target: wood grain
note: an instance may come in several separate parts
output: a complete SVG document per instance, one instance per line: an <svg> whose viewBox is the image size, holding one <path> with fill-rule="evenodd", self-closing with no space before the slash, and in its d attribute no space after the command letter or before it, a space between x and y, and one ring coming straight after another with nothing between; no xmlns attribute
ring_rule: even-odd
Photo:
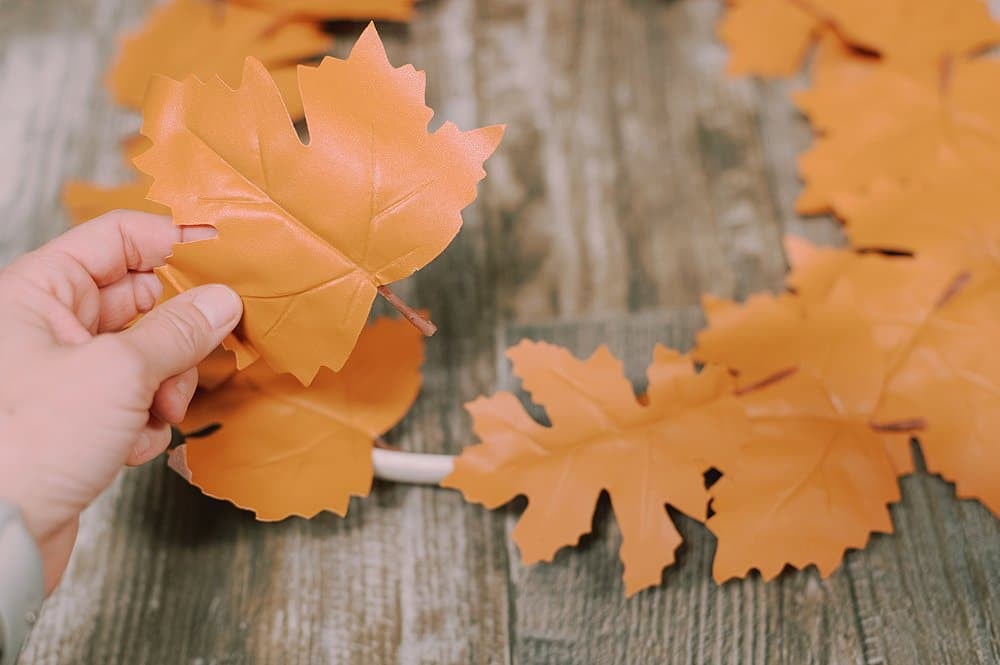
<svg viewBox="0 0 1000 665"><path fill-rule="evenodd" d="M509 537L517 507L487 513L449 491L377 484L371 499L353 503L347 520L330 516L265 525L224 503L204 498L159 464L126 472L85 516L80 542L64 583L47 603L22 663L276 663L438 663L919 664L1000 662L1000 525L980 504L956 500L950 486L922 472L903 480L903 502L892 508L897 534L876 537L825 581L812 570L788 573L769 585L756 577L716 586L709 575L714 539L694 518L676 517L687 542L662 586L625 601L620 580L619 535L606 501L597 509L594 534L550 564L522 567ZM474 440L461 403L514 383L501 351L522 336L554 340L582 354L608 342L638 384L655 341L686 348L702 319L696 306L702 291L732 297L779 286L785 269L780 236L788 231L835 243L840 231L829 221L802 221L791 209L799 188L793 160L811 139L787 96L802 80L773 83L728 80L722 75L725 53L712 34L722 2L708 0L424 0L412 27L383 26L390 57L428 70L428 100L438 115L465 128L504 121L509 131L458 239L442 258L397 289L410 304L431 309L441 332L429 342L425 389L412 415L388 438L412 450L453 453ZM0 266L65 228L57 197L63 180L82 176L111 184L125 175L115 145L139 120L112 106L100 83L118 33L139 21L152 0L0 0ZM362 26L336 26L342 56Z"/></svg>

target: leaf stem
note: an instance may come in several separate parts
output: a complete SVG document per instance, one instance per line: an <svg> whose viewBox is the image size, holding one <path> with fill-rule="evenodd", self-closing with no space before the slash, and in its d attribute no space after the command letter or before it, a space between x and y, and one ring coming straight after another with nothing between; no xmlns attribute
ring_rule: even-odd
<svg viewBox="0 0 1000 665"><path fill-rule="evenodd" d="M798 367L791 367L779 371L753 384L734 390L733 394L737 396L741 396L757 390L765 388L786 378L794 374L798 371Z"/></svg>
<svg viewBox="0 0 1000 665"><path fill-rule="evenodd" d="M881 423L873 422L870 423L871 428L875 431L883 433L911 433L917 430L925 429L927 425L926 420L922 418L913 418L890 422Z"/></svg>
<svg viewBox="0 0 1000 665"><path fill-rule="evenodd" d="M433 336L437 331L437 326L407 304L386 285L378 286L378 293L394 308L426 337Z"/></svg>
<svg viewBox="0 0 1000 665"><path fill-rule="evenodd" d="M954 55L948 54L942 57L940 66L939 81L939 91L943 96L947 94L952 80L954 69Z"/></svg>
<svg viewBox="0 0 1000 665"><path fill-rule="evenodd" d="M971 279L972 275L968 272L963 272L955 278L935 304L935 308L941 308L962 291Z"/></svg>

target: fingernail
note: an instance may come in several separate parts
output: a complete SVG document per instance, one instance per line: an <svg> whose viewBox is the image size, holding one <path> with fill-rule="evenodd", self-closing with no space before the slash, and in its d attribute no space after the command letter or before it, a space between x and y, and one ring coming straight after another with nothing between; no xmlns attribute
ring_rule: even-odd
<svg viewBox="0 0 1000 665"><path fill-rule="evenodd" d="M206 318L214 328L228 327L239 317L242 311L242 302L236 293L227 287L219 285L212 285L201 288L192 303Z"/></svg>

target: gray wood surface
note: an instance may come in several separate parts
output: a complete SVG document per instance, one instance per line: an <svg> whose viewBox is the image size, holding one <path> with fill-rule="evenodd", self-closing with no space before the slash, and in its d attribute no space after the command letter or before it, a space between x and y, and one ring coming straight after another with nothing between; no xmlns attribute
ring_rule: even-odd
<svg viewBox="0 0 1000 665"><path fill-rule="evenodd" d="M598 507L594 534L550 563L524 568L509 537L517 509L487 512L444 490L377 484L371 499L352 504L350 515L261 525L231 506L204 498L158 463L126 473L85 516L80 542L65 581L45 608L22 661L27 664L434 663L921 664L1000 663L1000 523L976 502L956 501L951 486L923 472L902 480L903 501L892 509L898 533L874 538L825 581L812 570L791 572L766 585L756 577L717 586L709 574L714 541L702 525L680 517L687 543L661 586L625 600L617 555L620 539L606 503ZM790 231L829 243L840 238L834 223L796 219L791 204L799 188L793 160L811 138L787 97L802 81L763 84L724 78L725 53L712 34L722 0L424 0L413 25L383 29L392 59L428 70L429 104L462 127L505 121L509 132L459 238L443 257L399 289L413 304L430 308L442 331L429 342L425 389L413 413L389 438L412 451L455 452L473 441L463 402L513 384L501 350L524 335L557 341L582 354L607 341L638 380L656 341L687 347L701 321L696 305L702 291L733 297L780 285L785 266L780 237ZM141 18L151 0L0 0L0 265L65 228L57 197L66 177L85 177L111 183L124 175L116 149L118 139L139 125L134 115L114 108L100 83L118 33ZM361 28L339 27L341 55Z"/></svg>

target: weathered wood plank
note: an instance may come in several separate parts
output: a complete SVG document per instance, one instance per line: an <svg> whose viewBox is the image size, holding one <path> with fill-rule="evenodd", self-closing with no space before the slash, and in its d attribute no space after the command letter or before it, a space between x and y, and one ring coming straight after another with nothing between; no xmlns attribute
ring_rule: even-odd
<svg viewBox="0 0 1000 665"><path fill-rule="evenodd" d="M793 572L768 585L755 578L716 586L710 578L713 537L692 519L678 518L687 543L662 586L625 601L620 583L619 536L607 505L597 510L596 531L577 552L561 551L554 563L523 569L507 536L517 512L488 513L445 491L378 485L371 500L354 503L346 521L329 516L265 526L223 503L205 499L159 465L128 472L88 513L66 582L46 606L23 663L643 663L991 663L1000 661L1000 525L977 503L955 501L948 485L923 473L903 480L904 502L893 508L898 534L877 537L827 581L813 571ZM786 97L800 81L771 84L726 80L712 26L721 4L712 0L424 0L413 27L384 29L391 58L429 69L429 103L464 128L494 122L508 122L508 135L460 237L444 256L400 289L415 305L431 308L442 332L429 342L425 391L408 421L389 437L414 450L455 452L473 440L461 403L512 383L501 349L523 335L551 339L584 354L606 340L638 380L656 340L685 348L702 320L694 306L703 290L732 297L779 286L785 268L779 237L789 231L832 242L840 236L834 224L799 220L791 208L798 189L793 158L810 142L809 131ZM43 3L1 0L0 19L0 265L64 228L56 197L65 177L91 177L110 183L123 174L115 142L138 125L136 116L113 108L100 84L117 32L136 21L153 1L97 0ZM342 55L360 29L344 27L336 50Z"/></svg>
<svg viewBox="0 0 1000 665"><path fill-rule="evenodd" d="M122 27L136 23L151 1L92 0L76 3L34 3L8 0L0 5L0 112L5 120L0 125L0 216L0 266L5 264L18 254L36 246L66 228L66 221L58 202L63 181L78 176L112 184L126 174L116 147L120 137L139 128L138 115L113 106L103 86L104 67Z"/></svg>
<svg viewBox="0 0 1000 665"><path fill-rule="evenodd" d="M691 24L715 5L702 2L563 1L535 3L507 0L483 3L479 59L500 65L482 93L484 106L511 125L504 151L517 170L495 169L490 185L504 192L505 230L509 264L500 284L503 310L519 320L615 311L637 311L657 306L694 304L703 290L736 296L774 284L784 272L778 225L758 151L747 150L745 137L755 131L747 86L735 87L720 79L714 58L702 56L720 49L710 42L695 44Z"/></svg>

